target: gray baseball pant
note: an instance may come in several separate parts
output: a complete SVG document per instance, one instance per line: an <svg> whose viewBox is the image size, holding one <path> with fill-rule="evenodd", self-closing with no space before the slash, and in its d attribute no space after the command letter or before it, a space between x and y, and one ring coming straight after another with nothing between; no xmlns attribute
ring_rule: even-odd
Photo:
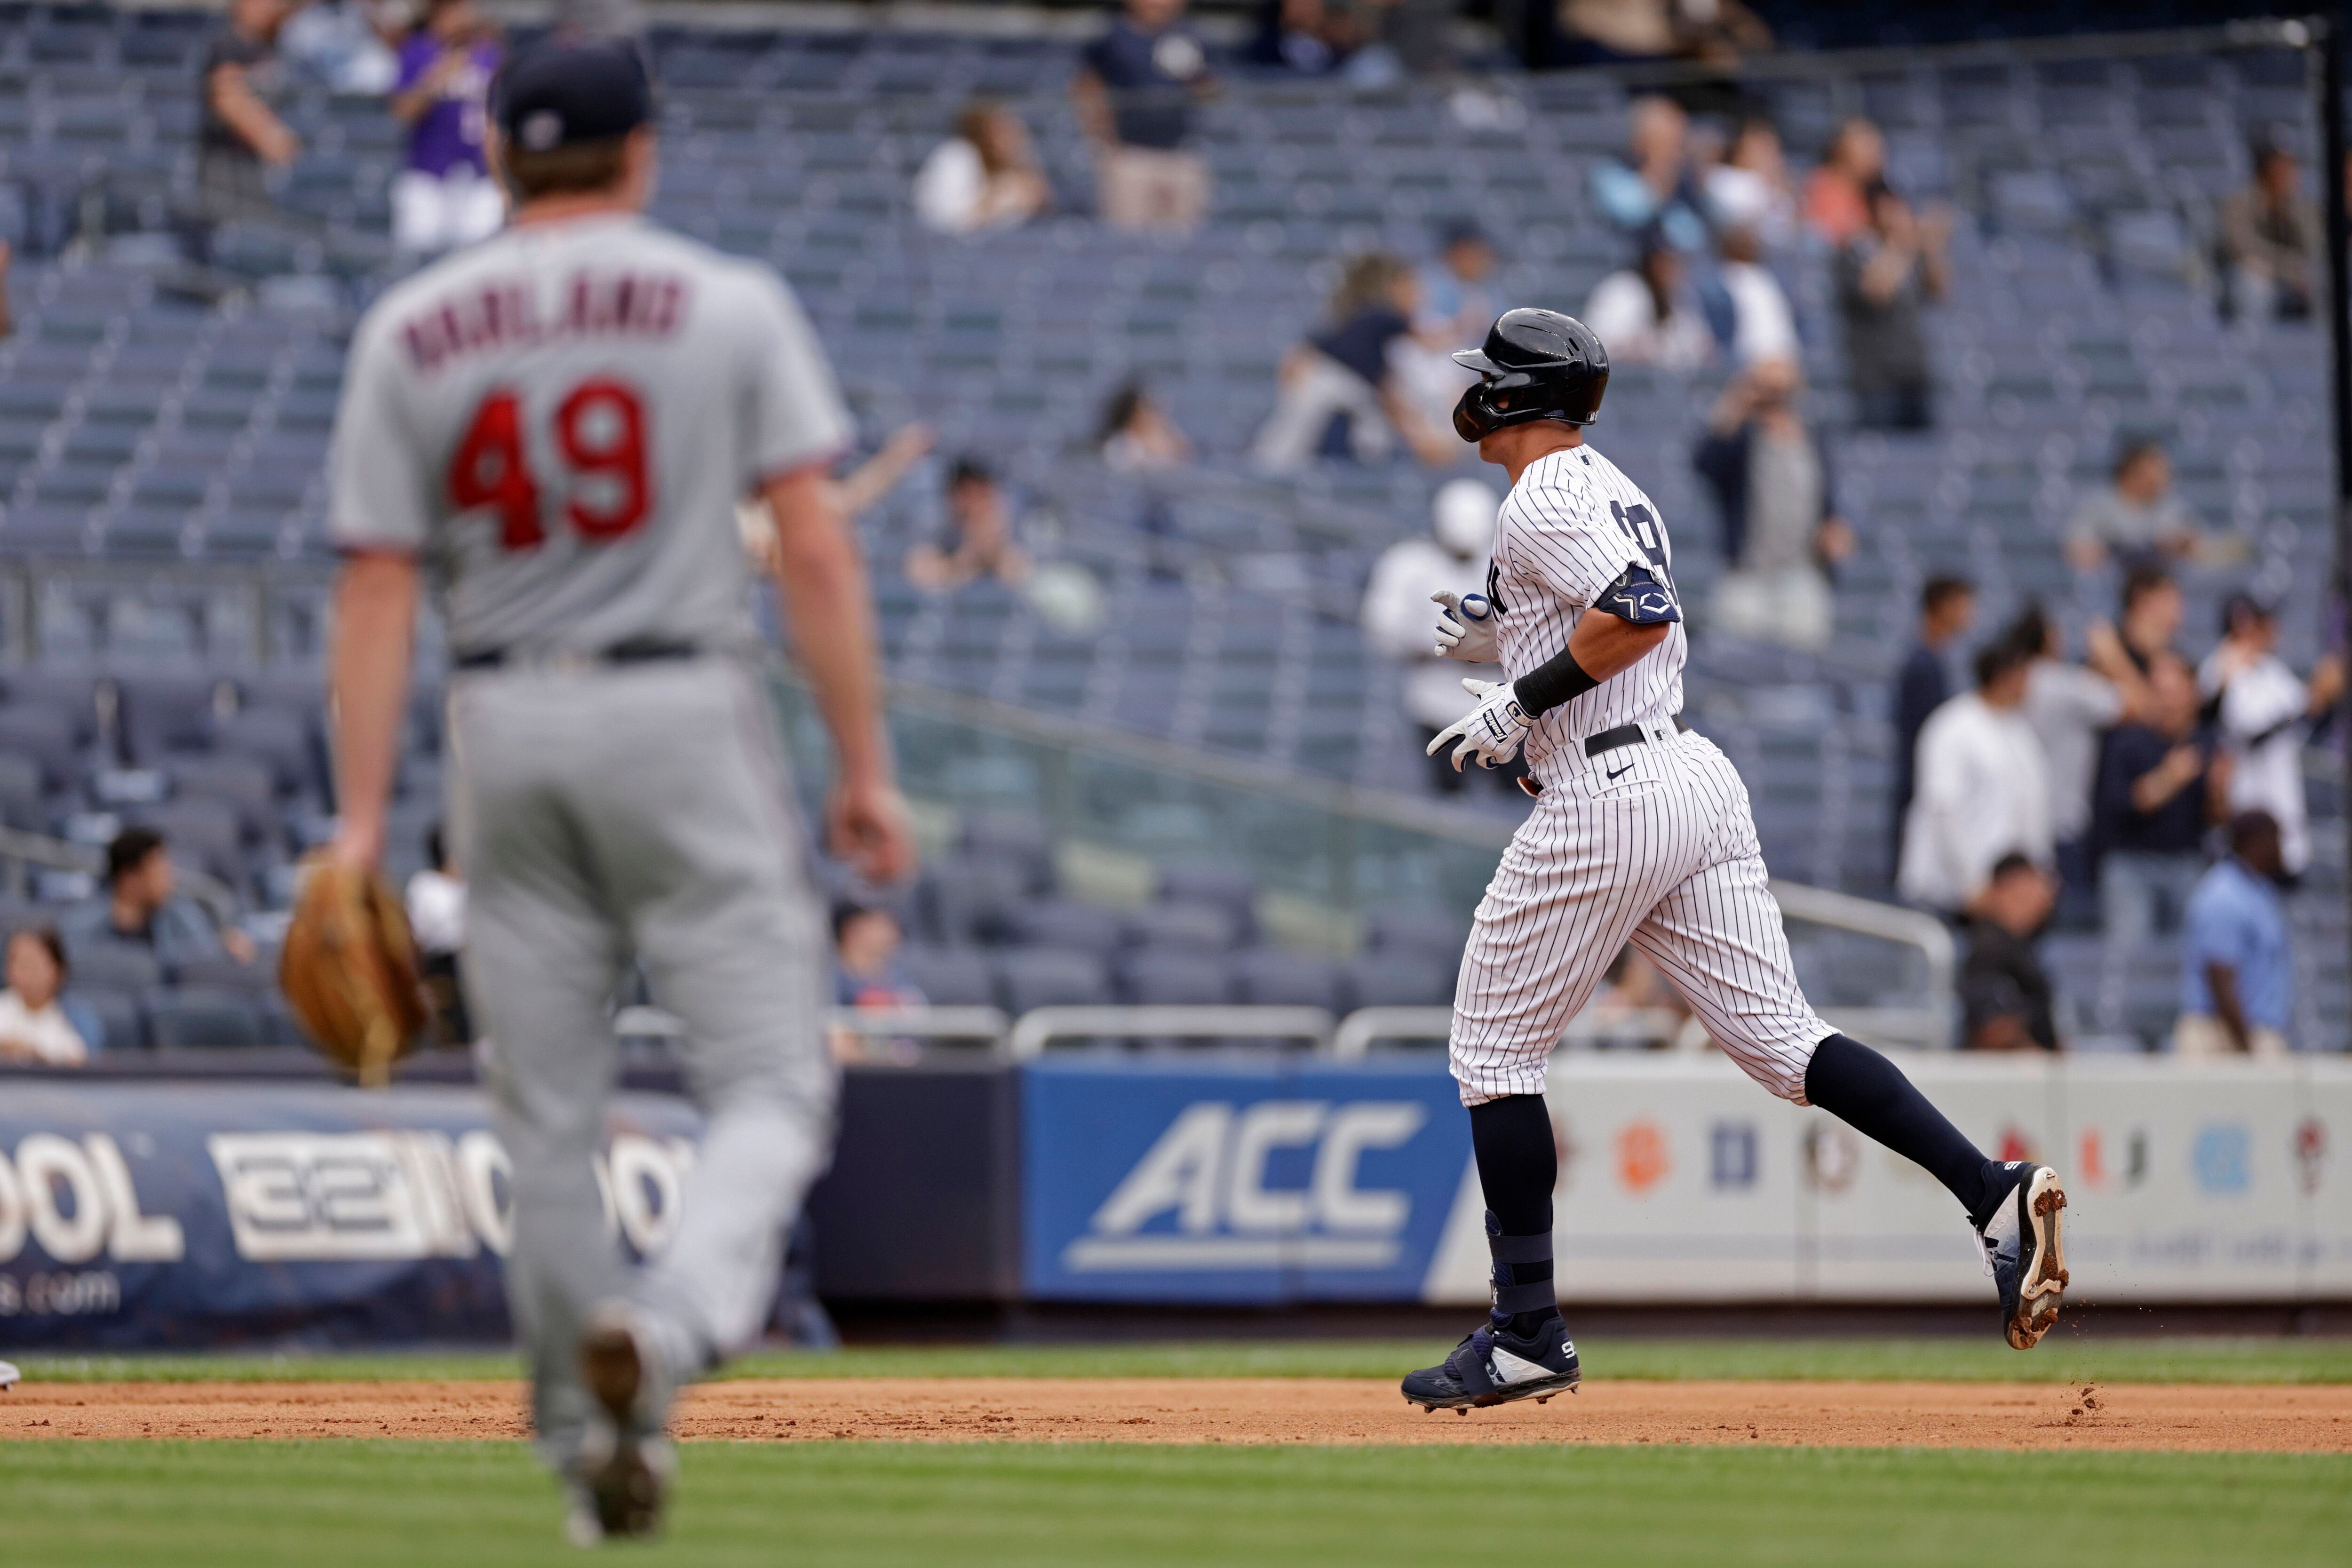
<svg viewBox="0 0 2352 1568"><path fill-rule="evenodd" d="M590 1412L574 1359L583 1316L604 1300L626 1298L642 1310L674 1380L682 1383L753 1339L772 1303L785 1227L829 1155L837 1078L824 1042L824 930L765 699L752 673L730 659L706 658L579 668L505 668L457 676L450 696L453 837L469 889L465 975L470 1005L488 1041L484 1068L512 1167L513 1244L506 1267L510 1306L531 1377L541 1453L560 1466L575 1453ZM617 1056L610 1006L632 954L645 966L654 1001L685 1021L687 1080L705 1120L704 1137L667 1249L631 1277L608 1226L593 1162L604 1144Z"/></svg>

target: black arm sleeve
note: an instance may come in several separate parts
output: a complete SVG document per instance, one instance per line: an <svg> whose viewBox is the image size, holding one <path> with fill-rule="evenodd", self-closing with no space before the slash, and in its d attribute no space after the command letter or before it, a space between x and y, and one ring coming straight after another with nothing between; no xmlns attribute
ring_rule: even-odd
<svg viewBox="0 0 2352 1568"><path fill-rule="evenodd" d="M1539 718L1551 710L1598 686L1600 682L1586 672L1567 648L1512 683L1512 689L1521 707L1533 718Z"/></svg>
<svg viewBox="0 0 2352 1568"><path fill-rule="evenodd" d="M1682 619L1673 593L1643 567L1631 567L1592 606L1595 611L1611 614L1634 626L1666 625ZM1511 683L1522 709L1535 719L1601 683L1584 670L1568 648Z"/></svg>

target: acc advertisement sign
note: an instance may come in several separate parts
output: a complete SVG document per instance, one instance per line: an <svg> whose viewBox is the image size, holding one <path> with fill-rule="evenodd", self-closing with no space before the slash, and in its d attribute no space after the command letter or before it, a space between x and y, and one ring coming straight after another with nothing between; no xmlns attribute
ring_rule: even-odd
<svg viewBox="0 0 2352 1568"><path fill-rule="evenodd" d="M1033 1299L1258 1303L1295 1300L1415 1300L1456 1202L1469 1154L1468 1128L1451 1079L1442 1071L1245 1062L1225 1070L1129 1063L1035 1065L1024 1070L1022 1098L1024 1289Z"/></svg>
<svg viewBox="0 0 2352 1568"><path fill-rule="evenodd" d="M108 1348L207 1343L298 1333L331 1342L492 1339L509 1331L499 1264L512 1235L506 1158L476 1091L411 1087L369 1095L325 1088L11 1082L0 1105L0 1344ZM681 1101L623 1095L596 1173L614 1234L640 1257L663 1245L693 1157L697 1121Z"/></svg>

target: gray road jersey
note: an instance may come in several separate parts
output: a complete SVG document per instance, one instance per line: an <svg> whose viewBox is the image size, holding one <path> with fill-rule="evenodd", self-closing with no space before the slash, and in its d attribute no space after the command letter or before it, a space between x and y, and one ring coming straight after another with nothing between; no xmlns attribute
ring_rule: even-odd
<svg viewBox="0 0 2352 1568"><path fill-rule="evenodd" d="M734 517L735 501L762 479L829 457L846 446L852 430L826 362L796 300L771 268L721 255L640 218L612 215L511 229L436 264L387 293L364 317L354 338L331 455L331 533L343 549L414 552L438 574L454 651L596 651L636 638L728 646L751 637L743 597L748 568Z"/></svg>
<svg viewBox="0 0 2352 1568"><path fill-rule="evenodd" d="M1664 519L1643 490L1588 443L1546 455L1525 468L1501 509L1490 580L1496 609L1498 658L1514 680L1562 651L1581 615L1631 567L1644 566L1670 595L1673 592L1671 548ZM1533 768L1555 749L1624 723L1665 718L1680 711L1687 641L1685 625L1676 621L1667 637L1630 668L1547 714L1529 733L1524 750Z"/></svg>

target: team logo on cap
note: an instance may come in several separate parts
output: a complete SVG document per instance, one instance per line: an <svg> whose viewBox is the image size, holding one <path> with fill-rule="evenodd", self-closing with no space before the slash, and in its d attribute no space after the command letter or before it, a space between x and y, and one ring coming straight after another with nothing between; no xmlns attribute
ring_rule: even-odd
<svg viewBox="0 0 2352 1568"><path fill-rule="evenodd" d="M559 145L563 139L564 126L562 116L552 109L543 109L533 112L525 118L519 129L519 140L526 149L536 152L549 151Z"/></svg>

